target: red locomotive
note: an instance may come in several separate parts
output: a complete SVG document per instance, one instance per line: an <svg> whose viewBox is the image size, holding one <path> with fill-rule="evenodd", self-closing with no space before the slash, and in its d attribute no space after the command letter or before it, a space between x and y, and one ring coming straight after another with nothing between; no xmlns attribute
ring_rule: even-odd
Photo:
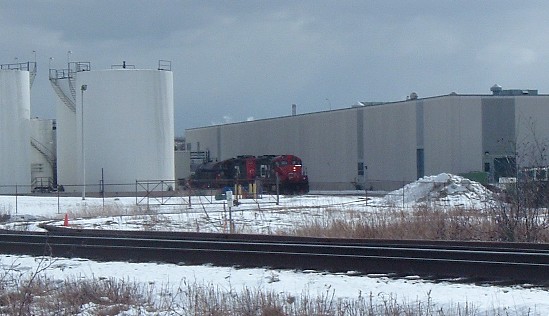
<svg viewBox="0 0 549 316"><path fill-rule="evenodd" d="M240 156L217 162L210 162L200 165L191 177L190 182L191 187L197 188L215 188L232 187L236 184L247 185L253 183L258 179L264 191L272 192L276 192L277 184L277 176L279 192L283 194L290 194L307 193L309 189L308 176L305 174L301 159L294 155L265 155L263 156Z"/></svg>

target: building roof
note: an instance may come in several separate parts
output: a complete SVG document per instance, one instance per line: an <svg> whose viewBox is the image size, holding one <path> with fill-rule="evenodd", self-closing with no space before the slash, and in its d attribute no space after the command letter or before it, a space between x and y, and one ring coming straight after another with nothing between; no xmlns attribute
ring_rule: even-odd
<svg viewBox="0 0 549 316"><path fill-rule="evenodd" d="M367 107L396 104L406 102L410 102L435 99L437 98L456 97L532 97L536 96L543 97L548 97L549 94L539 94L538 90L526 89L503 89L498 85L496 84L491 87L492 94L460 94L453 92L443 95L432 96L423 98L419 98L417 94L413 92L404 100L382 102L376 101L374 102L370 101L358 102L350 107L337 109L324 110L320 111L289 115L269 118L257 119L250 121L245 121L226 123L184 129L186 130L195 130L220 126L226 126L271 120L302 116L318 114L329 112L344 111Z"/></svg>

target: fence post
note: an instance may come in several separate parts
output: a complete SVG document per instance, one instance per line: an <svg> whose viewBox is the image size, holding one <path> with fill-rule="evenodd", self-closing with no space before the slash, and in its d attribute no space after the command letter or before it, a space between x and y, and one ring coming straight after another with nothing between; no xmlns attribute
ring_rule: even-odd
<svg viewBox="0 0 549 316"><path fill-rule="evenodd" d="M276 173L276 204L278 207L280 198L279 193L280 193L279 190L279 181L280 183L278 173Z"/></svg>
<svg viewBox="0 0 549 316"><path fill-rule="evenodd" d="M402 208L404 211L405 205L405 181L403 180L401 184L402 188Z"/></svg>
<svg viewBox="0 0 549 316"><path fill-rule="evenodd" d="M57 213L60 214L60 198L59 189L59 185L57 185Z"/></svg>
<svg viewBox="0 0 549 316"><path fill-rule="evenodd" d="M147 190L146 188L147 196L147 212L150 212L150 193L149 182L147 182Z"/></svg>
<svg viewBox="0 0 549 316"><path fill-rule="evenodd" d="M101 193L102 199L102 210L104 213L105 205L105 196L104 185L104 181L103 179L99 181L101 182L100 186ZM102 171L103 173L103 168ZM103 178L103 175L102 176Z"/></svg>

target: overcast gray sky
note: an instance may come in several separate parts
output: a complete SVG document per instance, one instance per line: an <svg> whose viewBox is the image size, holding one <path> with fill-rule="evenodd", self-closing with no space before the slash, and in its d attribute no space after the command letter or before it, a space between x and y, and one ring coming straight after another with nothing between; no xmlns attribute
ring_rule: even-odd
<svg viewBox="0 0 549 316"><path fill-rule="evenodd" d="M49 61L53 57L52 68L66 68L69 49L72 61L90 61L93 69L107 69L124 61L139 68L156 68L159 59L171 60L174 74L176 135L183 136L185 129L215 124L290 115L292 103L297 104L298 114L348 107L359 101L397 101L414 92L423 97L447 94L451 92L466 94L487 94L493 84L498 83L505 88L538 89L540 93L549 93L549 1L442 1L438 0L332 1L148 1L0 0L0 64L33 60L36 51L38 74L31 93L32 115L44 118L55 118L56 98L48 80Z"/></svg>

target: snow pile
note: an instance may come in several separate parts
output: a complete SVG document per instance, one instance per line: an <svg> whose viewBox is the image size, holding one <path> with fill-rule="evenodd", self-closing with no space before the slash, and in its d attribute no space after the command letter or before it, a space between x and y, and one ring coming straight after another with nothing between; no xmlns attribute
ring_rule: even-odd
<svg viewBox="0 0 549 316"><path fill-rule="evenodd" d="M424 177L397 190L388 193L383 200L386 205L407 207L405 206L423 205L453 207L460 207L483 208L489 204L493 203L494 195L492 192L479 183L460 176L446 173L442 173L437 175Z"/></svg>

